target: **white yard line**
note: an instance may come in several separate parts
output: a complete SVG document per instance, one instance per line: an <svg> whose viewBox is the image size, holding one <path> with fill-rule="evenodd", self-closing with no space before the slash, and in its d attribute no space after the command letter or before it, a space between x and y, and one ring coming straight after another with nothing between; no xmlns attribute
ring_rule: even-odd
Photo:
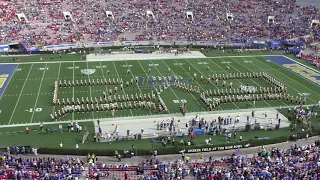
<svg viewBox="0 0 320 180"><path fill-rule="evenodd" d="M236 62L238 61L232 58L229 58L238 64L249 70L251 72L255 72L253 71L248 68L244 66L240 63ZM248 78L259 87L261 86L257 83L251 78ZM241 73L241 71L240 71L236 68L231 65L231 64L227 64L236 70ZM265 102L268 106L273 107L273 106L269 104L266 100L263 100L263 102ZM279 101L282 103L287 106L287 104L282 101ZM273 85L270 83L269 83L269 84ZM242 57L241 59L243 59Z"/></svg>
<svg viewBox="0 0 320 180"><path fill-rule="evenodd" d="M199 97L197 100L191 92L190 94L199 105L203 110L207 110L204 108L203 109L203 105L201 105L199 101L200 97L200 93L199 92ZM171 68L166 64L164 60L161 61L167 66L167 67L171 69L172 73L173 72ZM200 84L196 81L195 81L202 90L204 90ZM192 80L194 78L188 73L187 73ZM182 66L178 66L185 71L186 72L187 72ZM178 62L176 60L173 61ZM174 74L176 74L175 72Z"/></svg>
<svg viewBox="0 0 320 180"><path fill-rule="evenodd" d="M209 61L213 62L213 63L223 70L225 71L223 72L227 72L228 74L228 71L223 68L213 61L214 60L209 59ZM242 84L240 80L238 79L235 80L237 81L241 84ZM253 107L255 106L253 104L249 102ZM221 58L218 59L223 60ZM210 70L213 72L211 69ZM199 60L199 59L198 58L198 60Z"/></svg>
<svg viewBox="0 0 320 180"><path fill-rule="evenodd" d="M75 62L73 62L73 77L72 78L74 83L75 72L74 68L75 70ZM74 90L75 86L73 86L72 96L74 100L75 95L75 88ZM72 113L72 120L74 120L74 110ZM75 102L76 101L74 101L74 102ZM74 105L75 107L75 104Z"/></svg>
<svg viewBox="0 0 320 180"><path fill-rule="evenodd" d="M32 123L35 112L35 111L37 104L41 89L43 81L43 79L47 70L46 67L47 69L47 62L46 64L43 71L44 71L42 77L39 87L37 95L35 104L34 105L32 114L30 123Z"/></svg>
<svg viewBox="0 0 320 180"><path fill-rule="evenodd" d="M287 75L281 72L282 71L276 71L282 74L288 78L292 80L296 83L302 86L303 87L307 88L307 89L316 94L320 96L320 94L317 93L313 91L307 87L303 85L297 81L293 79ZM256 61L261 62L259 63L267 66L271 68L272 69L277 70L267 64L260 61L260 60L253 57ZM299 91L291 86L287 84L286 84L287 86L299 93ZM317 101L315 101L312 99L308 97L306 97L312 101L312 102L317 103ZM254 64L253 65L255 66L260 69L261 69L260 67ZM284 68L286 67L281 66L282 68L287 70L289 69Z"/></svg>
<svg viewBox="0 0 320 180"><path fill-rule="evenodd" d="M186 59L187 62L192 66L199 72L201 73L199 74L201 74L205 77L206 77L201 71ZM239 108L233 101L232 103L236 108L240 109L242 108ZM211 84L215 86L211 80L210 82ZM215 72L211 70L211 67L210 70L213 74ZM197 60L198 62L202 62L198 59ZM220 68L224 70L223 68L222 68L218 65Z"/></svg>
<svg viewBox="0 0 320 180"><path fill-rule="evenodd" d="M89 95L90 93L90 98L92 98L92 89L90 84L89 87L89 93L90 91ZM88 70L89 68L88 61L86 61L87 67ZM89 81L90 77L89 73L87 76L87 77ZM92 110L92 116L94 120L94 113ZM90 80L90 81L91 81L92 80Z"/></svg>
<svg viewBox="0 0 320 180"><path fill-rule="evenodd" d="M113 64L117 74L118 79L120 80L120 77L115 64L113 60L112 62ZM123 89L124 94L128 95L127 94L124 89L126 88L123 88ZM131 109L130 110L131 116L133 116L133 113Z"/></svg>
<svg viewBox="0 0 320 180"><path fill-rule="evenodd" d="M177 95L170 86L168 88L170 88L170 90L173 92L174 95L175 95L178 101L181 102L180 98ZM154 66L155 68L158 72L160 76L162 76L163 77L163 76L156 66ZM152 62L152 60L150 60L151 64L155 64ZM186 112L188 112L186 108ZM139 62L140 63L140 62ZM141 64L140 64L141 65Z"/></svg>
<svg viewBox="0 0 320 180"><path fill-rule="evenodd" d="M9 80L8 81L7 85L5 86L3 92L0 96L0 101L1 99L2 97L4 93L5 95L6 88L9 86L10 82L14 75L16 70L17 69L19 65L17 65L12 74Z"/></svg>
<svg viewBox="0 0 320 180"><path fill-rule="evenodd" d="M28 78L32 69L33 65L33 63L30 68L26 78L23 85L21 90L17 101L14 108L8 124L10 124L12 120L14 114L16 110L17 106L19 102L23 91L27 81L28 81Z"/></svg>
<svg viewBox="0 0 320 180"><path fill-rule="evenodd" d="M104 74L104 70L103 70L101 62L100 63L100 68L102 72L103 75L103 79L107 80L105 79L107 79ZM106 94L110 93L108 92L108 88L106 84L105 86Z"/></svg>
<svg viewBox="0 0 320 180"><path fill-rule="evenodd" d="M61 63L59 63L59 67L58 74L56 81L59 83L60 72L61 68L60 70L61 66ZM53 114L54 114L56 106L54 104L53 109L52 115ZM59 88L58 90L58 94L59 94ZM58 96L58 97L59 97L60 96Z"/></svg>
<svg viewBox="0 0 320 180"><path fill-rule="evenodd" d="M142 120L148 120L158 118L166 119L174 117L181 118L181 114L177 113L174 114L164 114L137 116L122 117L108 118L99 118L100 120L104 120L110 122L115 121L119 122L126 123L129 121L134 121L136 123L137 119ZM219 115L223 113L226 113L226 111L229 113L236 113L243 112L250 113L251 111L247 109L242 109L238 110L232 110L212 111L203 111L199 112L200 116L209 114L212 115ZM1 125L0 128L15 127L22 127L39 125L39 123L28 123L24 124L19 124ZM291 108L295 106L286 106L288 107L278 106L280 107L266 108L255 108L255 111L267 111L272 110L276 111L277 109L284 108L282 109ZM58 124L65 123L69 123L72 121L68 120L64 120L62 121L58 121L46 122L42 123L45 125ZM91 122L98 119L79 119L76 121L81 122ZM193 113L188 113L187 112L186 117L192 116L193 117L197 114L199 113L195 112L191 112ZM304 105L301 107L309 107L315 105L309 104L308 105Z"/></svg>
<svg viewBox="0 0 320 180"><path fill-rule="evenodd" d="M143 67L139 60L137 61L144 72L144 73L147 77L147 82L148 80L148 78L149 76ZM152 85L153 89L157 92L157 91L156 87ZM169 108L168 110L169 114L170 114Z"/></svg>
<svg viewBox="0 0 320 180"><path fill-rule="evenodd" d="M138 88L138 89L143 96L143 93L140 88L139 85L140 84L136 84ZM132 76L132 78L136 79L135 78L135 77L130 69L130 72ZM148 110L151 116L152 113L150 109L148 109ZM129 63L128 65L127 61L125 61L127 66L128 67L129 67ZM148 77L147 76L147 78L148 78Z"/></svg>

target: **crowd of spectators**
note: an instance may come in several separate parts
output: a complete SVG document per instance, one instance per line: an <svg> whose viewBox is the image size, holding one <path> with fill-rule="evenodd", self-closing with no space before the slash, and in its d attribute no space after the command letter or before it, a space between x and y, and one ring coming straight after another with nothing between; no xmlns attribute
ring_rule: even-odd
<svg viewBox="0 0 320 180"><path fill-rule="evenodd" d="M210 160L206 163L189 163L191 169L191 173L199 179L211 180L220 179L247 179L252 180L257 178L262 179L319 179L320 167L320 155L319 151L320 145L320 140L306 146L301 146L293 145L288 149L281 149L273 148L269 151L263 148L260 154L249 158L246 156L238 156L234 154L231 158L224 158L218 161Z"/></svg>
<svg viewBox="0 0 320 180"><path fill-rule="evenodd" d="M184 179L185 180L189 179L189 167L181 161L176 161L173 163L164 163L157 159L150 159L152 160L147 160L136 165L121 164L117 165L108 165L100 163L96 165L91 167L88 172L87 177L91 179L96 178L115 179L148 180L156 180L175 179L180 180Z"/></svg>
<svg viewBox="0 0 320 180"><path fill-rule="evenodd" d="M295 0L280 0L246 1L232 0L228 1L216 0L205 0L201 1L185 0L149 0L129 1L121 0L117 1L95 0L67 0L59 1L37 0L19 1L21 0L1 0L0 3L0 44L15 41L21 41L26 47L68 43L103 42L105 41L126 40L206 40L244 42L248 40L270 39L287 39L310 34L310 28L312 20L319 18L319 10L314 6L301 7L296 4ZM16 15L18 13L23 13L26 18L26 24L19 21ZM71 12L71 21L66 21L63 12ZM227 11L233 15L233 19L230 23L226 21ZM268 16L275 16L275 20L274 24L268 24ZM187 18L186 12L192 12L194 15ZM111 11L114 16L107 16L106 11ZM153 15L147 16L147 10L151 11Z"/></svg>
<svg viewBox="0 0 320 180"><path fill-rule="evenodd" d="M38 157L30 158L25 158L21 156L12 155L8 153L6 153L1 156L0 161L0 180L9 179L15 179L19 180L26 179L43 179L58 180L75 179L79 179L82 175L84 168L85 163L78 158L71 158L67 157L62 159L48 158L36 158Z"/></svg>
<svg viewBox="0 0 320 180"><path fill-rule="evenodd" d="M116 180L120 179L143 180L161 180L172 179L183 180L193 179L192 176L200 180L237 179L249 179L247 180L260 179L319 179L320 167L320 141L316 140L311 144L303 146L293 145L287 149L278 149L275 147L268 149L262 146L260 152L254 155L237 155L242 150L237 150L229 157L219 159L216 157L207 157L201 153L199 159L190 159L189 156L182 153L182 159L173 160L165 163L161 161L155 156L138 164L132 164L121 163L112 165L102 161L98 162L96 156L88 156L88 162L83 161L78 158L66 157L62 159L48 158L30 158L21 157L7 153L3 154L0 159L0 179L50 179L54 180L71 179L109 179Z"/></svg>

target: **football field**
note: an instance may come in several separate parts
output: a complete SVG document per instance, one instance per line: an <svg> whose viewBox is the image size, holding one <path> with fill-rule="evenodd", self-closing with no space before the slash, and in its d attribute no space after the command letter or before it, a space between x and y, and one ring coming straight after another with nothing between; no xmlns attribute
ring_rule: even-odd
<svg viewBox="0 0 320 180"><path fill-rule="evenodd" d="M120 91L120 85L99 84L82 86L58 87L57 97L62 103L62 99L83 98L93 99L103 97L103 92L107 92L111 89L118 89L116 96L142 94L155 93L161 84L150 83L150 77L170 77L183 76L184 82L199 88L201 92L217 89L226 89L220 80L217 86L214 82L208 82L205 78L214 74L245 73L264 72L281 82L288 88L288 94L297 97L305 98L308 105L316 104L320 99L320 73L281 56L230 56L228 57L218 57L195 59L182 59L119 61L99 61L95 62L79 61L70 61L15 63L6 63L0 64L0 125L26 124L52 121L50 115L62 108L63 104L54 106L53 101L55 81L69 82L76 81L94 81L123 79L124 89ZM168 113L179 113L181 102L186 102L186 112L193 112L208 111L207 107L201 102L199 94L186 92L172 85L161 93L161 97L168 109ZM152 109L132 108L122 110L118 108L114 114L110 110L77 112L68 113L58 119L62 121L109 118L161 114L163 113ZM214 110L225 110L251 108L278 107L286 107L294 104L290 102L279 100L262 100L255 103L249 102L232 102L220 104ZM238 79L226 80L228 85L232 80L234 89L242 86L270 88L274 86L262 79L256 78L244 78ZM126 82L130 82L138 76L138 82L126 87ZM82 74L81 70L89 70L94 73L88 75ZM197 74L197 79L194 79L194 74ZM204 80L199 80L202 75Z"/></svg>

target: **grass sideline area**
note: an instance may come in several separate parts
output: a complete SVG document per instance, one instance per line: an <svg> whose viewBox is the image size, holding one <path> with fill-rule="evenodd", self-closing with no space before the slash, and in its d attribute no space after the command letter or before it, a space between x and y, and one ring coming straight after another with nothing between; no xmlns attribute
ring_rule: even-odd
<svg viewBox="0 0 320 180"><path fill-rule="evenodd" d="M85 132L84 130L82 133L72 132L68 132L67 128L67 124L63 124L64 128L61 134L58 128L58 124L48 125L43 126L46 128L52 128L56 129L54 133L48 133L44 130L43 132L40 131L39 126L30 126L31 131L30 133L26 133L25 127L14 127L1 129L0 138L2 144L0 148L3 148L7 146L30 145L32 147L40 147L53 148L58 147L59 143L63 142L65 148L75 148L75 145L78 144L80 149L111 149L115 150L120 149L130 149L133 144L137 149L150 149L154 148L161 147L161 143L151 143L150 139L145 139L133 141L125 141L105 143L97 143L93 141L94 128L92 122L81 122L80 125L87 128L90 134L90 140L83 144L81 144L82 139ZM290 133L289 128L282 128L278 131L262 131L244 132L238 133L237 138L232 138L231 143L239 142L239 135L241 135L244 140L254 139L255 136L262 137L277 138L275 137L285 136ZM218 145L226 143L224 136L198 135L195 140L197 145L205 145L205 139L208 139L210 136L213 140L213 144ZM176 137L174 141L178 144L181 139L188 139L187 137L183 138ZM2 146L5 144L6 146Z"/></svg>
<svg viewBox="0 0 320 180"><path fill-rule="evenodd" d="M219 56L205 59L183 59L105 62L85 62L81 55L74 54L64 55L60 58L57 54L52 60L50 55L43 55L23 56L19 57L20 61L15 61L18 65L5 91L0 100L0 125L18 125L22 127L0 127L0 140L3 147L9 146L28 145L35 147L46 147L55 148L63 140L64 148L74 148L76 143L81 141L84 133L68 133L64 123L64 133L55 132L52 134L39 131L39 125L27 125L33 123L39 124L40 121L50 122L50 113L59 108L52 105L53 85L56 80L96 79L121 77L125 82L137 76L144 77L143 85L149 76L169 76L175 74L180 75L185 79L192 79L194 73L206 76L210 74L227 74L226 66L230 67L230 72L265 72L288 86L288 93L294 96L302 96L307 93L307 101L311 104L317 103L320 97L319 87L314 84L278 65L267 60L261 55L282 54L278 52L254 52L241 54L234 52L213 51L209 56ZM179 112L179 104L174 101L184 99L187 103L187 112L206 111L206 107L202 104L198 97L187 92L172 88L161 96L172 114ZM100 143L90 142L80 145L80 149L109 149L113 150L122 149L130 149L133 144L138 149L160 148L161 144L153 144L148 140L129 142ZM99 97L109 87L101 86L85 86L87 87L60 88L59 98L84 97ZM92 119L113 117L111 112L91 112L87 113L71 113L60 120L78 120L83 127L87 127L90 134L94 134L93 122L81 122L81 119ZM278 131L240 132L244 140L252 139L256 136L274 138L287 136L293 133L288 128L282 128ZM255 108L272 107L284 107L294 105L287 102L275 100L271 101L256 101ZM272 87L265 81L257 79L241 79L233 82L236 87L245 84L252 86ZM114 116L118 117L158 114L146 110L134 109L130 111L117 111ZM147 93L155 88L151 86L141 86L135 85L126 89L126 94ZM247 103L241 102L223 104L216 109L220 110L226 110L247 108ZM192 82L201 87L202 91L214 88L222 88L221 84L217 86L197 81ZM80 69L95 69L96 73L91 76L82 75ZM201 146L209 136L197 136L196 143ZM214 139L214 145L225 144L225 138L221 136ZM7 62L12 63L12 57L7 57L2 61L4 57L0 57L1 62ZM26 134L25 129L26 125L32 130L30 134ZM313 121L313 125L317 125L320 120L319 116ZM58 124L47 125L51 127L58 129ZM30 63L40 61L40 57L46 60L40 63ZM128 66L131 67L132 74L127 73ZM237 138L230 143L238 143ZM111 71L108 78L106 70ZM151 73L146 72L150 67ZM252 103L249 108L253 108ZM172 72L168 71L169 67Z"/></svg>

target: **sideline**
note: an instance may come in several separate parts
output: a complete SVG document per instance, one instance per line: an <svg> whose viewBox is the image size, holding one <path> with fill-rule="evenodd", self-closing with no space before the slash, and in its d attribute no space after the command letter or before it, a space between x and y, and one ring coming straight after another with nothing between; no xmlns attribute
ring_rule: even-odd
<svg viewBox="0 0 320 180"><path fill-rule="evenodd" d="M3 64L42 64L49 63L47 64L56 63L87 63L87 61L88 60L83 60L79 61L79 60L77 61L44 61L38 62L40 61L28 62L24 62L4 63L0 63L0 65ZM282 55L245 55L241 56L222 56L204 57L200 59L204 59L211 58L216 59L223 58L227 58L232 57L230 58L243 57L256 57L273 56L284 56ZM125 59L121 60L121 59L117 61L138 61L141 59L124 60ZM105 60L90 60L89 62L105 62ZM144 60L159 61L157 60L161 61L161 59L155 59L149 58ZM176 59L173 57L166 59L167 60ZM194 58L190 57L192 58L187 58L190 59L196 59L198 58ZM184 59L186 58L184 57L183 57Z"/></svg>
<svg viewBox="0 0 320 180"><path fill-rule="evenodd" d="M138 156L140 155L130 158L126 158L119 162L115 157L105 156L98 156L98 161L107 164L121 164L136 165L141 162L147 160L150 156ZM303 139L293 142L289 142L289 141L281 143L267 145L263 146L270 151L272 147L276 147L280 149L288 149L292 145L296 144L299 146L303 146L311 144L316 140L320 140L320 136L314 136L307 139ZM229 150L209 152L203 152L205 159L209 158L211 155L214 159L218 160L225 157L231 157L232 153L236 151L234 148L233 150ZM157 158L163 162L167 163L169 162L173 162L177 160L181 160L181 154L171 154L169 155L158 155ZM261 146L256 146L258 147L253 147L241 149L238 155L248 155L248 157L252 157L252 156L256 155L261 148ZM190 158L190 162L202 162L205 160L200 160L200 153L186 153ZM63 155L38 154L37 158L47 158L51 157L56 158L64 158L67 156ZM37 157L34 155L18 155L26 158L32 158ZM71 157L78 158L84 160L86 159L86 156L68 156ZM91 151L87 153L92 153Z"/></svg>
<svg viewBox="0 0 320 180"><path fill-rule="evenodd" d="M96 121L99 119L101 121L113 121L134 120L143 120L157 118L170 118L174 116L177 117L181 117L183 116L179 113L174 113L170 114L150 115L137 116L119 117L105 118L85 119L75 119L72 121L84 122L89 122ZM251 111L251 109L235 109L231 110L211 111L190 112L186 113L185 117L190 116L196 116L198 113L201 117L201 115L216 114L227 113L231 113L242 112ZM35 123L29 123L13 124L15 123L8 125L0 125L0 130L1 128L16 127L31 126L40 125L40 121ZM274 110L281 109L285 109L295 107L293 106L279 106L277 107L258 108L254 108L255 111ZM64 123L70 123L71 121L72 120L66 120L62 121L44 122L43 125L57 124ZM302 105L302 107L306 107L315 105L316 104L312 104L308 105Z"/></svg>

